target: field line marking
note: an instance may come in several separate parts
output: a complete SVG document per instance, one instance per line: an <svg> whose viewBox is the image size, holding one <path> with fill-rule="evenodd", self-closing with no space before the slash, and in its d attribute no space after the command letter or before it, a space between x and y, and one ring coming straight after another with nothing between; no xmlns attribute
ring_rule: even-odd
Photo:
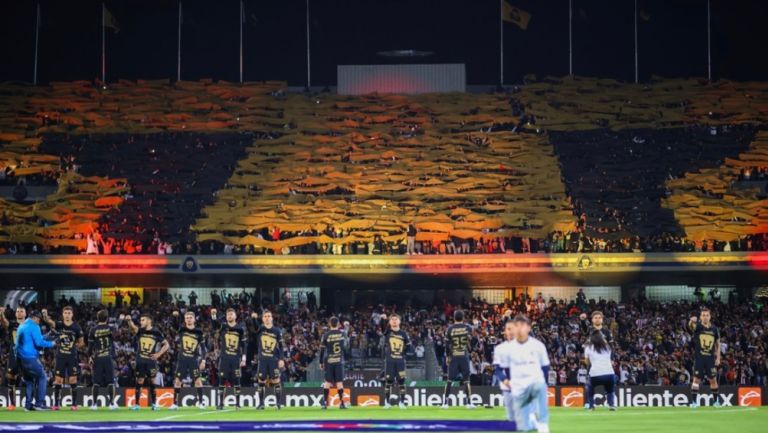
<svg viewBox="0 0 768 433"><path fill-rule="evenodd" d="M181 414L178 415L168 416L156 419L155 421L157 422L162 421L166 421L174 419L185 416Z"/></svg>
<svg viewBox="0 0 768 433"><path fill-rule="evenodd" d="M216 413L221 413L232 412L234 409L228 409L224 410L217 410L201 412L195 412L179 414L156 419L154 422L162 421L166 421L179 418L190 416L195 416ZM147 422L153 422L152 420Z"/></svg>

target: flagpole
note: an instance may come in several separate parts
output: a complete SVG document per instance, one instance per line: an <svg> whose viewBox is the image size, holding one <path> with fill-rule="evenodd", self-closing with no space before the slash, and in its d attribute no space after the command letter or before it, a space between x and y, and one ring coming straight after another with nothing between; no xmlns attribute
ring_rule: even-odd
<svg viewBox="0 0 768 433"><path fill-rule="evenodd" d="M710 0L707 0L707 67L708 79L711 83L712 80L711 61L711 19Z"/></svg>
<svg viewBox="0 0 768 433"><path fill-rule="evenodd" d="M307 56L306 54L307 60L307 88L309 91L311 84L310 56L310 0L306 0L306 50Z"/></svg>
<svg viewBox="0 0 768 433"><path fill-rule="evenodd" d="M239 43L240 41L239 50L239 75L240 83L243 84L243 31L244 9L244 4L243 0L240 0L240 38Z"/></svg>
<svg viewBox="0 0 768 433"><path fill-rule="evenodd" d="M504 84L504 34L503 11L503 1L505 0L500 0L499 4L500 6L500 11L499 15L500 19L500 84L503 88Z"/></svg>
<svg viewBox="0 0 768 433"><path fill-rule="evenodd" d="M105 2L102 2L102 27L101 25L102 31L102 63L101 67L102 71L102 85L106 86L106 76L105 78L106 73L105 52Z"/></svg>
<svg viewBox="0 0 768 433"><path fill-rule="evenodd" d="M178 15L177 46L177 82L181 80L180 75L181 77L181 48L182 14L182 4L181 0L179 0L178 7Z"/></svg>
<svg viewBox="0 0 768 433"><path fill-rule="evenodd" d="M568 75L573 79L573 0L568 0Z"/></svg>
<svg viewBox="0 0 768 433"><path fill-rule="evenodd" d="M33 85L37 85L38 65L38 57L39 35L39 31L41 16L40 1L37 2L36 13L35 40L34 64L33 79Z"/></svg>
<svg viewBox="0 0 768 433"><path fill-rule="evenodd" d="M639 74L638 51L638 0L634 0L634 50L635 72L635 83L637 84L639 81Z"/></svg>

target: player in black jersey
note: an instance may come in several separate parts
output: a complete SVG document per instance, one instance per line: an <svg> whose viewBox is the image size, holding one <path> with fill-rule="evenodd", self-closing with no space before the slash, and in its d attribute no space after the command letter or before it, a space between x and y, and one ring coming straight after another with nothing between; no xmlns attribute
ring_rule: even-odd
<svg viewBox="0 0 768 433"><path fill-rule="evenodd" d="M604 324L604 314L600 311L593 311L589 322L587 319L587 314L585 313L580 314L580 329L583 337L587 340L591 334L592 330L597 330L601 332L605 340L609 345L609 346L613 344L613 338L609 329Z"/></svg>
<svg viewBox="0 0 768 433"><path fill-rule="evenodd" d="M139 411L140 405L141 390L146 380L148 384L149 391L148 396L149 403L152 410L158 410L159 408L155 403L155 384L154 380L158 370L157 360L168 351L170 345L160 330L153 327L153 319L147 314L143 314L140 318L140 327L136 326L130 316L125 317L129 328L136 338L136 357L134 374L136 381L134 400L134 404L130 409ZM160 349L156 350L158 345L160 345Z"/></svg>
<svg viewBox="0 0 768 433"><path fill-rule="evenodd" d="M470 347L473 331L472 327L464 322L464 312L457 309L454 313L454 324L448 327L446 334L446 353L448 357L448 365L446 381L443 397L443 409L448 409L448 397L450 394L453 381L460 381L465 387L468 400L467 409L474 409L475 407L470 400L471 393L470 374Z"/></svg>
<svg viewBox="0 0 768 433"><path fill-rule="evenodd" d="M231 308L226 311L226 322L222 323L218 320L216 308L211 310L213 328L218 331L219 364L218 368L219 374L217 396L217 409L222 410L224 406L225 382L234 389L236 400L236 408L240 409L240 397L242 368L246 362L246 346L247 338L245 329L237 321L237 312Z"/></svg>
<svg viewBox="0 0 768 433"><path fill-rule="evenodd" d="M15 352L15 345L17 330L21 323L25 322L27 315L26 308L22 306L18 306L15 310L15 321L8 321L5 315L5 309L0 306L0 324L5 330L9 350L8 361L6 368L6 381L8 392L8 399L7 410L11 411L15 410L16 392L18 379L21 375Z"/></svg>
<svg viewBox="0 0 768 433"><path fill-rule="evenodd" d="M275 396L277 401L276 406L279 411L282 405L282 394L281 371L284 367L283 353L284 355L282 336L282 330L273 324L273 317L271 312L265 310L262 315L262 325L258 330L257 336L258 360L257 374L258 390L260 397L260 401L257 409L263 410L265 406L266 390L266 386L273 386Z"/></svg>
<svg viewBox="0 0 768 433"><path fill-rule="evenodd" d="M385 366L384 373L385 387L384 385L385 395L384 409L391 408L391 395L395 381L399 388L399 406L402 410L406 407L404 398L406 393L406 369L405 358L407 349L410 345L410 339L404 331L400 329L401 320L399 315L393 313L389 319L389 328L385 334L384 343Z"/></svg>
<svg viewBox="0 0 768 433"><path fill-rule="evenodd" d="M62 321L54 322L49 316L47 310L42 309L43 320L58 334L59 344L56 350L53 389L53 410L58 410L62 403L61 392L66 377L70 386L71 410L77 410L77 386L79 374L79 362L78 349L85 347L84 336L81 327L73 319L73 310L71 306L65 306L62 310Z"/></svg>
<svg viewBox="0 0 768 433"><path fill-rule="evenodd" d="M206 352L205 339L203 331L195 326L195 314L189 310L184 316L184 324L179 330L176 342L177 346L177 360L175 369L174 390L174 403L170 409L175 410L179 408L182 380L188 377L193 378L197 396L197 407L201 409L204 408L203 401L203 393L201 373L205 368L205 356Z"/></svg>
<svg viewBox="0 0 768 433"><path fill-rule="evenodd" d="M118 408L115 399L115 380L113 359L115 356L114 341L115 327L108 324L109 315L107 310L100 310L97 314L97 325L91 328L88 338L88 346L90 358L90 362L92 366L92 404L91 409L95 410L98 408L97 401L97 392L99 387L108 387L109 402L108 406L110 410L114 410Z"/></svg>
<svg viewBox="0 0 768 433"><path fill-rule="evenodd" d="M344 360L344 351L349 342L345 331L340 329L338 317L331 317L329 320L329 329L322 335L320 349L320 367L325 373L325 381L323 385L324 402L322 408L327 409L329 402L329 395L331 387L335 386L337 391L340 402L340 409L346 409L344 402L344 370L343 366Z"/></svg>
<svg viewBox="0 0 768 433"><path fill-rule="evenodd" d="M701 379L708 378L711 390L714 396L714 407L720 407L719 390L717 379L717 368L720 364L721 357L720 346L720 330L711 323L711 314L709 309L705 307L700 310L700 322L695 315L691 317L688 326L692 336L692 342L694 349L694 365L691 391L692 393L690 406L694 408L698 407L698 398Z"/></svg>

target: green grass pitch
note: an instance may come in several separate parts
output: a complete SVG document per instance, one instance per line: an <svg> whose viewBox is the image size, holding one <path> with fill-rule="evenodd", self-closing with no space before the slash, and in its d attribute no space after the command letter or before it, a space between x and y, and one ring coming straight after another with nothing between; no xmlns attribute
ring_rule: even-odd
<svg viewBox="0 0 768 433"><path fill-rule="evenodd" d="M65 410L58 412L25 412L21 410L0 412L0 423L17 422L39 423L43 422L146 421L278 421L361 420L405 420L410 419L433 420L501 420L505 416L501 408L468 410L464 408L443 409L422 407L405 409L361 408L356 407L344 411L334 408L324 411L317 408L286 408L278 411L272 407L260 412L250 408L237 411L230 409L223 411L189 408L173 411L165 409L154 412L144 408L136 413L123 408L115 411L82 409L75 412ZM621 408L616 413L599 408L595 413L573 408L551 408L551 432L588 433L642 432L647 433L715 433L719 432L760 433L768 431L768 407L754 408L739 407L705 408L691 409L686 407L672 408Z"/></svg>

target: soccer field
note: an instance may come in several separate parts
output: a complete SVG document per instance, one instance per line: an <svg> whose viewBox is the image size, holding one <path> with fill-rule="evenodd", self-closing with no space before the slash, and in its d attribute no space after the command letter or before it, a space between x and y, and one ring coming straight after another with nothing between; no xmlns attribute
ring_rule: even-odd
<svg viewBox="0 0 768 433"><path fill-rule="evenodd" d="M262 411L251 409L215 411L188 408L177 411L162 410L155 412L145 409L135 412L124 409L113 411L104 410L94 411L88 410L52 412L25 412L21 410L0 412L0 423L55 423L78 424L81 431L108 431L103 425L95 424L91 426L79 423L122 422L132 423L151 422L193 422L197 421L214 422L305 421L313 423L348 421L364 421L371 424L378 424L398 420L448 421L452 420L469 421L502 421L504 414L501 408L471 410L460 408L444 410L437 408L409 408L405 410L376 408L355 408L344 411L333 409L322 411L316 408L286 408L280 411L273 408ZM551 408L551 432L595 433L608 432L698 433L705 432L724 432L755 433L768 431L768 407L757 408L727 407L716 409L707 407L695 409L683 408L625 408L613 413L604 409L593 412L569 408ZM0 430L8 431L10 426L5 424ZM322 426L312 430L323 430ZM120 430L130 430L124 426Z"/></svg>

